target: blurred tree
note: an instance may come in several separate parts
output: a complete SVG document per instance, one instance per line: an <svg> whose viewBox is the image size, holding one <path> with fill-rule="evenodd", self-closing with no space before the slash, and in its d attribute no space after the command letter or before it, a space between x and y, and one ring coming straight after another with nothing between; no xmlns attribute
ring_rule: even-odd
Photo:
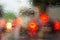
<svg viewBox="0 0 60 40"><path fill-rule="evenodd" d="M0 5L0 17L3 17L3 7L4 6Z"/></svg>
<svg viewBox="0 0 60 40"><path fill-rule="evenodd" d="M13 12L6 12L5 14L4 12L4 17L6 20L13 19L16 17Z"/></svg>
<svg viewBox="0 0 60 40"><path fill-rule="evenodd" d="M33 0L33 6L39 7L41 12L46 12L46 10L49 4L50 0Z"/></svg>
<svg viewBox="0 0 60 40"><path fill-rule="evenodd" d="M19 12L20 17L21 16L25 16L34 15L34 11L30 8L24 8L26 7L22 8L21 9Z"/></svg>
<svg viewBox="0 0 60 40"><path fill-rule="evenodd" d="M56 5L60 4L60 0L33 0L33 6L36 6L40 8L42 12L43 11L46 12L47 7L50 5Z"/></svg>

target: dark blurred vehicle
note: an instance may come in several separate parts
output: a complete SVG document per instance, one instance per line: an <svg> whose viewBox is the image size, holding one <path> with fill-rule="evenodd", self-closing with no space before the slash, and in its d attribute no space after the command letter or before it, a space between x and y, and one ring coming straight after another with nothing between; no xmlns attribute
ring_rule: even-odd
<svg viewBox="0 0 60 40"><path fill-rule="evenodd" d="M21 26L21 29L20 29L20 36L28 36L28 37L39 37L40 34L44 37L44 35L46 35L46 34L54 34L60 30L60 25L59 25L60 23L58 21L56 21L50 18L49 17L47 14L43 13L43 14L40 14L39 19L34 18L34 17L30 20L27 25L29 26L25 28ZM43 33L41 34L41 32ZM39 34L39 35L38 34ZM43 34L43 35L42 34Z"/></svg>

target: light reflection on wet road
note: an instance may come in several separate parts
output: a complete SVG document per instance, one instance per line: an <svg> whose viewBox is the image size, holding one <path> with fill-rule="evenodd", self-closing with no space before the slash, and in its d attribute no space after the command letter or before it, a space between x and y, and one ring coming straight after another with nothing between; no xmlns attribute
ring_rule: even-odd
<svg viewBox="0 0 60 40"><path fill-rule="evenodd" d="M28 35L20 36L19 36L17 40L60 40L60 33L56 32L58 33L53 34L55 33L51 34L44 35L44 37L43 38L39 38L36 36L32 37L26 36ZM13 34L9 33L7 33L4 37L6 38L3 40L15 40ZM20 33L20 35L21 35L21 34Z"/></svg>
<svg viewBox="0 0 60 40"><path fill-rule="evenodd" d="M24 36L18 40L60 40L60 33L55 33L57 34L49 34L44 36L46 37L42 38L32 37L25 36L24 38Z"/></svg>

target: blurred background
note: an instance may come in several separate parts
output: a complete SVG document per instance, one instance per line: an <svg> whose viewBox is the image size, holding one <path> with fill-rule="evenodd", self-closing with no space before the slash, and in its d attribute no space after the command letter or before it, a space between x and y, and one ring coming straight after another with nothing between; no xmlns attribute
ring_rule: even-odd
<svg viewBox="0 0 60 40"><path fill-rule="evenodd" d="M60 37L59 39L60 35L60 0L0 0L0 40L60 40Z"/></svg>

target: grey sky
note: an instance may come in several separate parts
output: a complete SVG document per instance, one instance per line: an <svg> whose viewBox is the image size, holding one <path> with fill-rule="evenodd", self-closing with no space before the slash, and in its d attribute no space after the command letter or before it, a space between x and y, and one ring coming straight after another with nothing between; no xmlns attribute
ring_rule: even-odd
<svg viewBox="0 0 60 40"><path fill-rule="evenodd" d="M4 7L4 10L7 11L9 11L18 12L19 8L23 6L26 7L30 7L31 6L28 1L30 0L0 0L0 5L1 3Z"/></svg>

